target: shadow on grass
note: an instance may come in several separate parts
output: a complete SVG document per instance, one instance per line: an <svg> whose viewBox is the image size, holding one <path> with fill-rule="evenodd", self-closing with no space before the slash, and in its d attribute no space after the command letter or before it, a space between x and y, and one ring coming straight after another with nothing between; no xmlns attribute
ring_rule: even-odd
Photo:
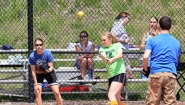
<svg viewBox="0 0 185 105"><path fill-rule="evenodd" d="M0 96L0 102L28 102L28 98L27 97L23 97L9 96Z"/></svg>
<svg viewBox="0 0 185 105"><path fill-rule="evenodd" d="M133 93L128 95L128 99L131 101L134 101L145 100L145 98L146 96L142 94L138 93Z"/></svg>
<svg viewBox="0 0 185 105"><path fill-rule="evenodd" d="M107 99L107 94L102 93L104 94L100 93L98 94L62 94L62 98L65 100L107 100L108 98ZM45 95L41 96L43 97L43 100L55 100L55 99L54 95L50 94L49 95Z"/></svg>

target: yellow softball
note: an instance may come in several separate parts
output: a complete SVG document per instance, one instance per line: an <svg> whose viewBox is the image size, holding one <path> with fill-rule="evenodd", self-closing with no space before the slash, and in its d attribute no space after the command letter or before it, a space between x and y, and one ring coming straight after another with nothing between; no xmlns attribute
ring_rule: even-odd
<svg viewBox="0 0 185 105"><path fill-rule="evenodd" d="M83 11L79 11L77 14L78 19L79 18L82 18L84 16L84 12Z"/></svg>

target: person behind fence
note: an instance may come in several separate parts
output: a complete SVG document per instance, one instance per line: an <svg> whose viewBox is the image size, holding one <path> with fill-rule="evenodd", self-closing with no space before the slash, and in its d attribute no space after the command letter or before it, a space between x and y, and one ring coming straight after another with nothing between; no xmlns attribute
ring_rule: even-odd
<svg viewBox="0 0 185 105"><path fill-rule="evenodd" d="M153 15L150 19L150 25L149 23L150 27L149 31L148 31L145 33L143 35L140 48L143 50L145 49L146 44L147 40L157 35L158 33L159 35L158 26L158 18L154 16Z"/></svg>
<svg viewBox="0 0 185 105"><path fill-rule="evenodd" d="M86 73L86 70L92 69L92 75L93 77L91 78L94 78L94 65L93 58L93 54L79 54L76 59L75 67L76 66L79 70L80 68L81 73L81 77L78 79L83 79ZM94 52L95 48L95 44L89 41L88 38L89 35L88 34L86 31L82 31L79 36L80 38L80 42L75 45L76 51L81 52Z"/></svg>
<svg viewBox="0 0 185 105"><path fill-rule="evenodd" d="M126 73L125 75L126 70L123 58L122 59L124 49L121 43L118 43L118 40L115 35L114 36L111 32L107 32L103 34L102 33L101 40L102 46L99 50L100 56L106 64L106 67L109 84L109 88L108 97L110 101L111 105L124 105L124 103L122 103L120 99L121 97L121 91L122 87L126 84Z"/></svg>
<svg viewBox="0 0 185 105"><path fill-rule="evenodd" d="M111 29L110 32L115 35L118 39L119 42L123 45L125 49L124 52L130 51L129 50L129 46L130 38L129 38L125 28L123 27L127 25L130 20L130 14L126 12L122 12L116 17L115 21L116 20ZM126 68L126 70L127 78L131 78L130 79L134 78L134 75L133 75L131 70L130 61L128 57L128 55L123 55L123 58L125 62Z"/></svg>
<svg viewBox="0 0 185 105"><path fill-rule="evenodd" d="M38 105L42 105L42 100L41 96L42 90L42 85L45 79L49 85L49 86L53 92L56 99L57 105L63 105L62 98L59 91L59 84L57 83L57 79L56 74L54 70L53 64L54 60L54 58L49 50L44 49L44 44L42 39L40 38L36 38L34 44L35 44L35 48L36 50L30 54L28 61L29 66L30 64L33 79L34 81L34 88L36 104ZM41 72L38 70L43 69L47 72Z"/></svg>
<svg viewBox="0 0 185 105"><path fill-rule="evenodd" d="M170 17L164 16L159 20L159 27L158 27L160 34L152 38L147 41L145 50L143 58L143 74L146 74L148 72L148 61L149 55L151 58L150 63L150 73L148 79L148 88L146 100L146 105L159 105L160 103L161 95L163 96L163 100L165 105L174 105L176 102L176 95L177 79L176 81L177 73L176 68L178 64L178 58L180 55L180 42L170 34L171 24L172 26L172 21Z"/></svg>
<svg viewBox="0 0 185 105"><path fill-rule="evenodd" d="M150 27L149 32L148 30L145 34L144 32L141 42L140 48L143 50L144 50L148 39L149 39L157 35L158 33L159 35L158 26L157 28L158 22L158 18L154 16L153 15L150 19L150 25L149 23ZM148 62L148 66L150 66L150 56L148 59L149 61ZM141 78L147 78L142 74L141 74ZM139 66L143 66L143 65L141 60L141 65Z"/></svg>

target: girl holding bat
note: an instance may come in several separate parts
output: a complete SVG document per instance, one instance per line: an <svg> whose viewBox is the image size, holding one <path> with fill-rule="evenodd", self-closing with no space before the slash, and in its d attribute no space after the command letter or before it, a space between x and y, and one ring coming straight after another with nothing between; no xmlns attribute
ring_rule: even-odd
<svg viewBox="0 0 185 105"><path fill-rule="evenodd" d="M121 98L121 90L124 85L125 85L126 81L126 73L125 75L126 70L124 62L122 57L123 55L123 49L124 49L121 43L116 43L118 42L118 38L117 40L116 36L109 32L105 32L107 33L102 34L101 39L102 47L99 49L100 57L101 58L105 61L106 65L107 73L109 84L109 88L108 97L110 101L111 105L124 105L124 103L121 103L120 96Z"/></svg>
<svg viewBox="0 0 185 105"><path fill-rule="evenodd" d="M45 78L50 87L53 92L56 99L57 105L63 105L61 96L59 91L59 87L57 82L57 78L53 67L53 63L54 59L51 52L49 50L43 49L43 40L39 38L38 37L35 41L35 48L36 50L30 54L28 62L31 68L32 76L34 81L34 85L35 99L37 105L42 105L42 100L41 96L42 90L42 85Z"/></svg>

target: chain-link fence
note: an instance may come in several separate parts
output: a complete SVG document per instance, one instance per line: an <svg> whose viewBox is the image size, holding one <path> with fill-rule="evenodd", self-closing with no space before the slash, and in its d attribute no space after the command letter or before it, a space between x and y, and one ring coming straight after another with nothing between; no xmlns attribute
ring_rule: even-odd
<svg viewBox="0 0 185 105"><path fill-rule="evenodd" d="M139 68L143 51L139 49L139 48L143 34L149 30L149 21L152 16L156 16L159 20L164 15L172 17L173 24L171 32L181 43L182 52L184 55L184 35L185 23L184 19L185 3L183 0L136 0L138 1L132 0L32 0L0 0L0 27L0 43L3 50L0 50L0 63L1 67L0 74L0 89L1 101L19 101L17 100L33 102L34 98L33 87L33 83L30 70L27 67L27 59L29 55L33 50L34 39L39 37L43 39L44 41L45 48L50 50L53 54L55 59L54 65L56 72L58 81L60 84L60 91L64 100L80 100L93 101L96 103L97 100L107 100L108 84L105 67L97 55L97 47L101 45L101 39L100 41L101 34L110 30L115 20L115 18L120 12L124 11L131 14L129 24L125 27L129 36L132 39L130 45L131 49L128 53L134 75L134 79L129 79L127 84L122 91L122 96L130 100L145 100L147 87L147 79L142 79L141 74L141 68ZM87 31L89 35L88 39L95 44L96 48L94 54L94 65L95 77L99 76L101 79L89 80L88 73L87 73L84 80L79 80L80 71L74 66L76 58L78 54L75 50L74 44L80 41L80 32L84 30ZM178 89L178 99L185 100L184 90L184 72L179 70L178 80L179 84ZM47 83L43 83L43 99L46 101L51 101L55 99ZM85 15L81 18L77 17L77 11L83 11ZM84 82L84 84L80 86L79 82ZM184 60L184 56L182 55L181 59ZM12 48L14 50L8 50Z"/></svg>

